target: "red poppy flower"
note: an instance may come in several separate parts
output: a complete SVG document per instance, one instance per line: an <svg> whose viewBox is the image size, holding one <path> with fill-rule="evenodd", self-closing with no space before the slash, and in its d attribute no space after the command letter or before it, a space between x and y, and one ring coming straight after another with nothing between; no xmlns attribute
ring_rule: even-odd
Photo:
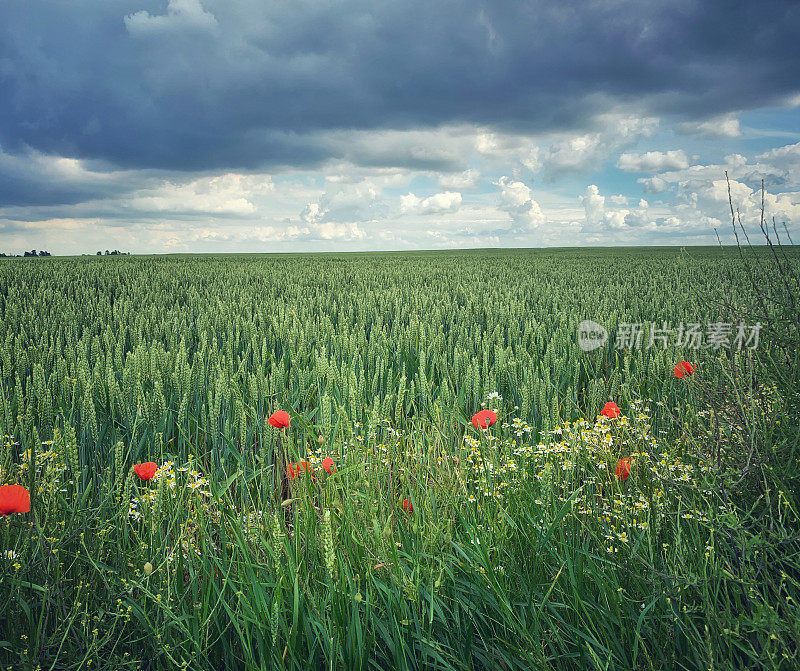
<svg viewBox="0 0 800 671"><path fill-rule="evenodd" d="M142 481L147 481L153 478L158 468L157 464L153 462L145 462L140 464L134 465L134 471Z"/></svg>
<svg viewBox="0 0 800 671"><path fill-rule="evenodd" d="M413 513L414 511L413 503L407 498L405 498L402 503L401 506L404 511L409 514Z"/></svg>
<svg viewBox="0 0 800 671"><path fill-rule="evenodd" d="M24 487L18 484L0 486L0 515L5 516L14 513L26 513L30 511L30 495L28 490Z"/></svg>
<svg viewBox="0 0 800 671"><path fill-rule="evenodd" d="M288 412L280 410L273 413L268 419L269 424L277 428L281 429L290 427L291 418Z"/></svg>
<svg viewBox="0 0 800 671"><path fill-rule="evenodd" d="M299 462L294 463L287 466L287 473L290 478L293 479L303 474L304 472L313 473L313 468L310 463L306 460L302 460Z"/></svg>
<svg viewBox="0 0 800 671"><path fill-rule="evenodd" d="M617 404L610 401L605 404L600 414L610 419L616 418L620 416L621 412Z"/></svg>
<svg viewBox="0 0 800 671"><path fill-rule="evenodd" d="M475 428L487 429L495 423L497 419L497 414L490 410L483 410L472 416L472 422Z"/></svg>
<svg viewBox="0 0 800 671"><path fill-rule="evenodd" d="M678 378L682 378L688 375L692 375L695 371L693 364L687 361L681 361L674 369L674 375Z"/></svg>
<svg viewBox="0 0 800 671"><path fill-rule="evenodd" d="M323 460L322 465L323 469L330 474L334 473L336 471L336 467L334 461L331 457L328 457Z"/></svg>
<svg viewBox="0 0 800 671"><path fill-rule="evenodd" d="M615 472L617 477L621 480L625 480L629 477L631 473L631 469L632 465L630 457L622 459L619 459Z"/></svg>

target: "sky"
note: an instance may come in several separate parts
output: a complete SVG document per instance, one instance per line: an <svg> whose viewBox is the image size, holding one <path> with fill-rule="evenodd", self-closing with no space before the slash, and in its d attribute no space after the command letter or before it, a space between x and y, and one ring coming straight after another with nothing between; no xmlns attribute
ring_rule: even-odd
<svg viewBox="0 0 800 671"><path fill-rule="evenodd" d="M486 0L4 0L0 5L0 252L43 249L59 255L114 249L135 253L219 253L624 245L699 245L732 240L726 171L734 204L746 224L758 225L763 179L766 216L800 237L800 3L775 1L613 0Z"/></svg>

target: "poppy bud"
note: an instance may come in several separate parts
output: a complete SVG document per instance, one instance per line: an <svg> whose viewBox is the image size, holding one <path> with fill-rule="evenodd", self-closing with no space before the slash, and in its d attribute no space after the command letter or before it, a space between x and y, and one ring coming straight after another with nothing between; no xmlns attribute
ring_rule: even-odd
<svg viewBox="0 0 800 671"><path fill-rule="evenodd" d="M319 435L317 441L319 445L323 445L325 441L323 435Z"/></svg>
<svg viewBox="0 0 800 671"><path fill-rule="evenodd" d="M153 572L153 567L151 563L150 562L146 562L143 567L144 572L146 576L150 576Z"/></svg>

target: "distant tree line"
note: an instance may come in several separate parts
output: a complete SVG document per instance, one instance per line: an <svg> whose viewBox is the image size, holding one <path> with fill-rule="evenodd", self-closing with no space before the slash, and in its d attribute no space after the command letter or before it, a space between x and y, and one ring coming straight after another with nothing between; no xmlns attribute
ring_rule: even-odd
<svg viewBox="0 0 800 671"><path fill-rule="evenodd" d="M49 257L53 255L49 252L43 250L39 251L35 250L26 251L22 254L8 254L0 252L0 258L10 258ZM97 256L108 255L130 255L130 252L122 252L116 249L112 251L105 250L105 252L99 251L95 252Z"/></svg>
<svg viewBox="0 0 800 671"><path fill-rule="evenodd" d="M16 254L18 255L10 254L0 253L0 258L8 258L31 257L50 257L51 253L43 250L38 252L35 249L30 251L25 251L22 255Z"/></svg>

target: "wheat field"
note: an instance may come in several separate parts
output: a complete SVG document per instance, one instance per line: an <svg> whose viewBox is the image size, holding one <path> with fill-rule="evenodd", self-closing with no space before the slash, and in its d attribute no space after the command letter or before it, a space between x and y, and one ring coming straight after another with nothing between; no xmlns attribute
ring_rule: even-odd
<svg viewBox="0 0 800 671"><path fill-rule="evenodd" d="M0 262L0 485L25 487L31 510L0 516L0 662L8 669L334 669L677 669L796 668L800 639L796 400L767 323L756 343L748 269L735 248L634 248L347 254L10 259ZM605 327L608 339L590 352L582 348L578 326L587 319ZM472 419L480 411L490 411L486 429ZM748 343L735 340L739 327L747 327ZM290 423L268 419L282 410Z"/></svg>

